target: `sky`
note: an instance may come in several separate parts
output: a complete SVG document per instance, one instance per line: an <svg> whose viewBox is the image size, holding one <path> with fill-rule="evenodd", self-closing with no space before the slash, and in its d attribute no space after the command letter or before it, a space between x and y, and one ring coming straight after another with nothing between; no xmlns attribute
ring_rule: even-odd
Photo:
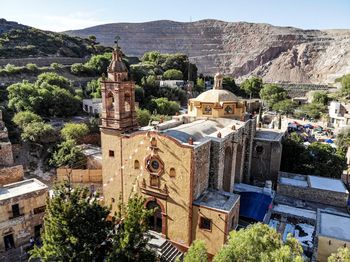
<svg viewBox="0 0 350 262"><path fill-rule="evenodd" d="M10 21L14 21L41 29L55 31L61 31L84 28L100 24L122 22L144 22L164 19L185 22L207 19L217 19L232 22L244 21L249 22L267 23L279 26L291 26L306 29L350 29L350 0L210 0L123 0L46 0L0 0L0 17Z"/></svg>

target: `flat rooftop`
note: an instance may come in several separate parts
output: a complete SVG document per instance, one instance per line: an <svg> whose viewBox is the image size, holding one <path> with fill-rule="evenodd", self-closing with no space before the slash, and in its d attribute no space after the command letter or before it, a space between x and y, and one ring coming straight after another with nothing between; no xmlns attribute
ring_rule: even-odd
<svg viewBox="0 0 350 262"><path fill-rule="evenodd" d="M310 185L311 188L315 188L325 190L333 191L335 192L348 193L348 191L345 186L343 182L341 180L328 178L322 177L312 176L308 176Z"/></svg>
<svg viewBox="0 0 350 262"><path fill-rule="evenodd" d="M26 180L5 185L2 187L0 187L0 201L27 194L30 193L44 189L48 189L48 188L45 184L34 178Z"/></svg>
<svg viewBox="0 0 350 262"><path fill-rule="evenodd" d="M239 200L240 196L236 194L231 193L217 190L209 189L208 189L196 200L192 203L195 205L209 208L214 209L228 213L230 212L230 211L236 204Z"/></svg>
<svg viewBox="0 0 350 262"><path fill-rule="evenodd" d="M320 210L319 208L317 215L317 220L318 232L320 235L329 237L346 241L350 241L350 217L349 215L345 213L333 212L325 210Z"/></svg>
<svg viewBox="0 0 350 262"><path fill-rule="evenodd" d="M293 216L298 217L305 218L309 219L316 220L316 211L303 208L299 208L287 205L281 204L277 204L273 207L272 212L276 213L285 214L289 216Z"/></svg>
<svg viewBox="0 0 350 262"><path fill-rule="evenodd" d="M234 186L234 191L237 192L253 192L260 193L272 196L273 197L275 193L275 191L271 189L264 187L260 187L252 185L241 183L235 183Z"/></svg>
<svg viewBox="0 0 350 262"><path fill-rule="evenodd" d="M255 137L254 139L258 140L273 141L277 142L281 140L284 134L284 132L280 131L273 130L269 129L261 129L256 131Z"/></svg>
<svg viewBox="0 0 350 262"><path fill-rule="evenodd" d="M310 188L311 188L330 191L348 194L349 193L344 184L340 179L335 179L323 177L297 174L284 172L279 172L279 183L282 185L288 185L297 187Z"/></svg>
<svg viewBox="0 0 350 262"><path fill-rule="evenodd" d="M88 157L88 156L93 157L97 159L101 159L102 161L102 154L101 147L96 146L89 144L85 144L81 146L82 150L84 154L84 155Z"/></svg>

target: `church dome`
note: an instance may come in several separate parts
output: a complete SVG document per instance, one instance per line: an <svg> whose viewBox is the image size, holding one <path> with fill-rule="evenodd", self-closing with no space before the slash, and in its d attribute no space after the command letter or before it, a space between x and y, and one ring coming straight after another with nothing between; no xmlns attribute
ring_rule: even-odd
<svg viewBox="0 0 350 262"><path fill-rule="evenodd" d="M239 101L239 100L232 92L222 89L211 89L213 90L209 90L202 93L196 98L193 100L199 101L203 103L213 103L228 102Z"/></svg>

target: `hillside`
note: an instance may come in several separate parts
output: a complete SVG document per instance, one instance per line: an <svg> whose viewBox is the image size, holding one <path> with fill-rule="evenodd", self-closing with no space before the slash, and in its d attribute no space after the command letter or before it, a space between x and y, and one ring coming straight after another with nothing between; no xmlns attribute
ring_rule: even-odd
<svg viewBox="0 0 350 262"><path fill-rule="evenodd" d="M228 22L213 20L205 20L189 23L184 23L164 20L144 23L115 23L96 26L80 30L69 31L65 32L72 36L86 37L94 34L102 45L112 46L115 35L120 35L120 44L127 55L140 56L145 52L151 50L172 53L180 52L188 54L197 65L200 73L213 74L220 67L226 74L230 74L237 78L243 78L253 74L262 76L266 82L309 83L320 83L325 84L333 82L335 78L350 72L350 30L305 30L289 27L279 27L266 24L260 24L241 22Z"/></svg>
<svg viewBox="0 0 350 262"><path fill-rule="evenodd" d="M0 58L12 58L35 57L44 57L48 56L61 57L84 57L91 54L92 50L88 41L82 38L69 36L65 34L51 32L49 31L44 31L31 27L19 24L15 22L9 22L4 19L0 19Z"/></svg>

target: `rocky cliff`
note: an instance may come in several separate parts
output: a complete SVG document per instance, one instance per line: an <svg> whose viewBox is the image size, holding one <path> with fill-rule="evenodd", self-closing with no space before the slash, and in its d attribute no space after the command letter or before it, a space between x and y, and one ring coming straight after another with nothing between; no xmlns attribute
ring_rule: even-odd
<svg viewBox="0 0 350 262"><path fill-rule="evenodd" d="M330 30L326 31L314 30L305 30L289 27L279 27L266 24L260 24L241 22L236 23L213 20L203 20L198 22L186 23L167 21L158 21L143 23L118 23L101 25L80 30L68 31L67 34L74 36L86 37L90 35L95 35L102 45L112 46L116 34L121 37L120 44L127 55L140 56L145 52L151 50L157 50L167 53L181 52L189 55L199 68L199 71L205 74L213 74L220 68L226 74L230 74L236 78L242 79L252 74L262 76L265 81L273 82L302 83L331 83L337 77L350 72L350 30Z"/></svg>

